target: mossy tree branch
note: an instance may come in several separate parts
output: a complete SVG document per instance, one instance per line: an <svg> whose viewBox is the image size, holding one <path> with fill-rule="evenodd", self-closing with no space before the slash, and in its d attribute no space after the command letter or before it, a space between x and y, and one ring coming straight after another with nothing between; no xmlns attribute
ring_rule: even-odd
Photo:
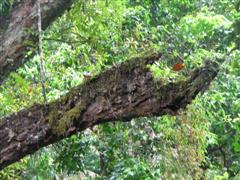
<svg viewBox="0 0 240 180"><path fill-rule="evenodd" d="M0 120L0 169L2 169L10 164L15 162L27 155L33 153L39 149L62 139L68 137L89 127L99 124L111 121L128 121L133 118L159 116L167 114L176 114L180 108L184 108L196 97L198 93L205 90L216 75L219 68L216 62L206 61L205 65L192 71L186 80L175 83L170 83L166 85L159 80L155 81L147 65L153 63L161 58L161 54L157 52L153 52L139 57L133 58L119 65L103 72L97 76L81 85L73 89L66 95L57 101L44 105L38 104L11 115Z"/></svg>

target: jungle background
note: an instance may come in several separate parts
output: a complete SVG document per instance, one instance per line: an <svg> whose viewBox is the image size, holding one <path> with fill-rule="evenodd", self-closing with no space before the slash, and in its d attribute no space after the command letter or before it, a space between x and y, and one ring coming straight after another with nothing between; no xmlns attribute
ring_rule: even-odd
<svg viewBox="0 0 240 180"><path fill-rule="evenodd" d="M0 179L87 179L201 179L240 179L240 65L239 61L240 50L233 50L222 66L221 70L209 89L203 94L198 95L194 102L176 116L166 116L150 118L139 118L126 123L120 122L109 123L92 128L41 150L4 169L0 173ZM194 68L200 66L206 58L219 57L225 55L234 47L239 46L240 38L239 32L240 26L239 0L174 0L170 1L164 0L76 0L72 8L61 17L56 20L43 34L43 45L46 74L46 82L47 100L52 101L67 93L69 89L84 82L87 74L96 74L125 60L129 57L151 48L159 48L164 54L164 61L155 64L150 67L156 78L160 78L167 82L181 80ZM41 83L39 72L39 56L35 55L30 61L13 73L4 84L0 86L0 118L38 102L43 102ZM0 0L0 14L7 14L12 7L14 0ZM186 67L180 71L173 71L171 67L182 59ZM27 56L31 56L36 50L30 48Z"/></svg>

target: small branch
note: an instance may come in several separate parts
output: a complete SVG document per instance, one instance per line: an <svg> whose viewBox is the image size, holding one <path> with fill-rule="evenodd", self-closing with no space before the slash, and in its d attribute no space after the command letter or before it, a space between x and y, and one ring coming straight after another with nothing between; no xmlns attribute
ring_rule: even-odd
<svg viewBox="0 0 240 180"><path fill-rule="evenodd" d="M43 99L44 97L44 102L46 105L47 101L46 91L45 84L46 78L45 73L46 75L44 65L44 57L42 43L42 28L41 21L42 23L41 16L41 1L39 0L37 0L38 16L38 29L39 45L39 49L40 65L40 76L42 89Z"/></svg>

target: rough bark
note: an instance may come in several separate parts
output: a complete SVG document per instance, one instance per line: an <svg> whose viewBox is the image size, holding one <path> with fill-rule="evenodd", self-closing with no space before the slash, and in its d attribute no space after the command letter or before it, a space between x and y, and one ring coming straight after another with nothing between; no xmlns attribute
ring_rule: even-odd
<svg viewBox="0 0 240 180"><path fill-rule="evenodd" d="M166 85L159 80L157 82L146 65L151 64L162 56L160 53L154 52L141 57L137 57L123 63L117 67L109 69L90 80L70 91L67 95L56 101L45 105L38 104L11 115L0 120L0 169L1 169L29 154L33 153L42 147L46 146L71 135L94 125L111 121L128 121L134 118L146 116L159 116L167 114L176 114L180 108L183 108L193 100L199 92L203 92L209 85L212 80L216 75L218 70L218 64L207 60L203 67L195 69L186 80L175 83L170 83Z"/></svg>
<svg viewBox="0 0 240 180"><path fill-rule="evenodd" d="M36 0L21 0L15 4L9 15L7 16L0 15L0 85L10 72L15 70L27 60L25 57L27 52L31 46L36 46L37 42L37 32L37 5ZM57 17L61 15L64 11L70 7L74 0L41 0L41 6L43 29L49 26L50 23Z"/></svg>

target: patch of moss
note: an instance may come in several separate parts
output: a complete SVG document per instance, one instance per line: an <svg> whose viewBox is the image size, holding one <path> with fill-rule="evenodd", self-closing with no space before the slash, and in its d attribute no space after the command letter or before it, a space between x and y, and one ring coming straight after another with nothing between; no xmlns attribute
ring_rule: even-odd
<svg viewBox="0 0 240 180"><path fill-rule="evenodd" d="M81 105L79 104L78 103L75 107L64 113L64 116L59 120L57 124L54 128L54 132L60 135L65 133L66 130L73 125L74 120L78 119L80 117L81 113Z"/></svg>
<svg viewBox="0 0 240 180"><path fill-rule="evenodd" d="M130 67L135 67L133 66L140 65L142 67L146 68L146 65L151 63L155 61L156 59L156 58L160 57L160 53L161 54L159 50L157 49L148 49L150 50L144 51L136 55L129 58L129 60L127 60L126 65Z"/></svg>
<svg viewBox="0 0 240 180"><path fill-rule="evenodd" d="M46 119L47 122L52 126L54 124L56 124L57 118L59 114L59 113L55 105L56 104L51 104L50 107L50 109L52 109L50 112L47 118ZM51 107L52 105L52 108Z"/></svg>

